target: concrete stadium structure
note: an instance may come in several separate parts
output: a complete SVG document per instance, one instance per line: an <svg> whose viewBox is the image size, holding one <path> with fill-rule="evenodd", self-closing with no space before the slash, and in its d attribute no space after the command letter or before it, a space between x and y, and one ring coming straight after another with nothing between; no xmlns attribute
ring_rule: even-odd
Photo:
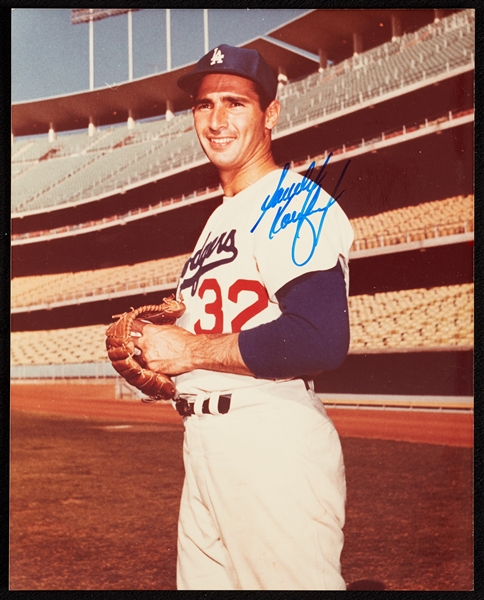
<svg viewBox="0 0 484 600"><path fill-rule="evenodd" d="M316 383L319 394L355 398L362 395L441 398L440 407L470 411L472 394L473 326L473 234L474 10L387 10L314 10L244 46L261 50L280 79L278 96L284 109L272 143L277 162L304 173L314 160L317 169L328 163L324 187L331 193L344 170L340 203L354 224L356 237L351 256L350 304L353 334L350 354L341 369L320 376ZM103 332L112 315L136 304L155 302L175 288L177 276L207 217L223 198L216 174L197 144L187 100L176 86L176 79L193 66L188 65L173 71L121 84L116 90L108 88L12 105L12 322L12 378L115 375L102 357ZM67 354L62 340L79 338L79 355ZM38 351L29 356L26 338L41 348L52 347L42 360ZM91 355L83 353L90 338L94 340Z"/></svg>

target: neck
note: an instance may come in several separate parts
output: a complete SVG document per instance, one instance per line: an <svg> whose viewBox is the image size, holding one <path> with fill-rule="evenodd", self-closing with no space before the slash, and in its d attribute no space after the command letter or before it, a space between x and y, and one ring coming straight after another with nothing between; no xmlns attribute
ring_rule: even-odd
<svg viewBox="0 0 484 600"><path fill-rule="evenodd" d="M224 192L224 195L230 197L234 196L253 184L272 171L278 168L271 154L264 160L252 165L248 164L241 169L231 171L219 170L219 175Z"/></svg>

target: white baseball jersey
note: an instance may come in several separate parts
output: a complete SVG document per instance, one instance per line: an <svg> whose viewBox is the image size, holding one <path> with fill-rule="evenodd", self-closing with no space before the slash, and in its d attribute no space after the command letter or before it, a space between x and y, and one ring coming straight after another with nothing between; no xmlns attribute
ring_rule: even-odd
<svg viewBox="0 0 484 600"><path fill-rule="evenodd" d="M177 589L344 590L339 561L343 543L345 488L344 466L339 438L318 397L299 379L278 381L199 369L176 378L178 394L195 394L194 415L184 418L185 431L184 446L185 479L179 514L177 575ZM275 294L287 283L305 273L332 268L340 260L347 279L347 264L353 233L347 218L331 197L307 179L285 170L275 170L233 197L226 197L209 219L180 278L178 293L182 294L188 310L176 323L195 333L234 333L277 319L281 313ZM217 415L216 406L220 393L231 394L230 411ZM210 396L209 414L203 414L200 401Z"/></svg>
<svg viewBox="0 0 484 600"><path fill-rule="evenodd" d="M337 202L311 180L291 171L276 169L233 197L224 197L222 205L215 210L207 222L194 250L184 267L178 286L178 294L182 294L187 310L176 324L194 333L233 333L272 321L282 314L274 294L285 284L306 273L333 268L340 259L348 289L348 257L353 238L353 231L347 217ZM199 369L176 377L177 392L181 394L199 394L203 392L226 391L265 385L269 381L248 376Z"/></svg>

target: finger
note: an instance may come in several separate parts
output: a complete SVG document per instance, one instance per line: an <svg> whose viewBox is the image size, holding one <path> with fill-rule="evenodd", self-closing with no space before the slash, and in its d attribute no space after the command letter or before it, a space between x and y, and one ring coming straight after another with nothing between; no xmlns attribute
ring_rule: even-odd
<svg viewBox="0 0 484 600"><path fill-rule="evenodd" d="M134 319L131 326L131 336L134 337L141 337L144 328L148 322L140 319Z"/></svg>

